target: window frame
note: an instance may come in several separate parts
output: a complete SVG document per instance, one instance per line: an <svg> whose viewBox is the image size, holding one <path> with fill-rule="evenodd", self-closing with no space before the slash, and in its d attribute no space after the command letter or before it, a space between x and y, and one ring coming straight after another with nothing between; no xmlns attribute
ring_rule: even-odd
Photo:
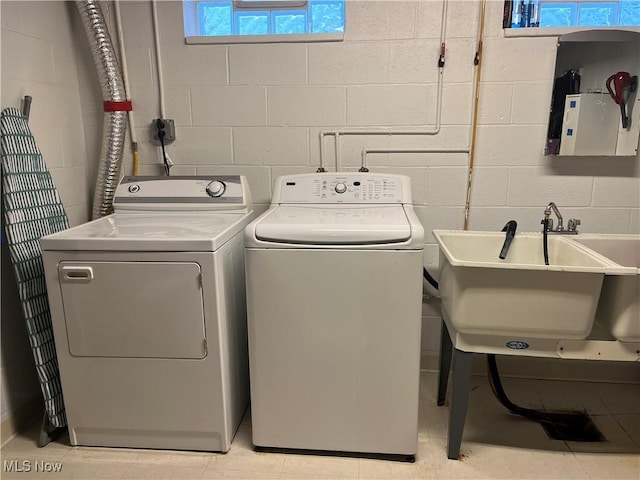
<svg viewBox="0 0 640 480"><path fill-rule="evenodd" d="M503 27L504 37L508 38L517 37L542 37L559 36L575 32L595 30L628 31L640 33L640 25L636 26L619 25L605 26L586 26L572 25L574 26L550 27L543 27L539 26L527 27ZM614 3L618 4L616 13L618 18L620 14L620 0L538 0L538 4L543 3L547 4L552 3L572 3L576 5L575 12L575 23L579 23L580 6L589 3ZM521 0L514 0L514 9L516 4Z"/></svg>
<svg viewBox="0 0 640 480"><path fill-rule="evenodd" d="M327 42L338 42L344 40L344 32L279 34L274 33L251 35L245 35L234 33L230 35L188 35L187 31L193 31L193 26L189 28L183 18L186 44L244 44L267 43L304 43ZM235 19L237 14L244 11L269 12L268 21L270 33L274 28L275 17L271 12L278 11L305 11L307 26L311 20L311 2L307 0L227 0L231 5L232 9L231 14L234 20L232 24L232 31L237 29ZM211 0L193 0L189 1L183 0L183 15L185 15L185 5L190 4L195 16L192 22L196 28L201 29L198 3L206 3ZM343 7L344 30L346 26L346 0L334 0L336 3L341 2ZM331 3L333 0L326 0Z"/></svg>

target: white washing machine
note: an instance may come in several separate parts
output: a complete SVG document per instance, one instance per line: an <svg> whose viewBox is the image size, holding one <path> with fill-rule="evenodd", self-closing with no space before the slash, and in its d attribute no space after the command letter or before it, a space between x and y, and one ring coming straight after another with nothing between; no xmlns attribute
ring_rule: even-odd
<svg viewBox="0 0 640 480"><path fill-rule="evenodd" d="M417 449L424 229L412 209L409 178L404 176L355 173L344 174L325 173L287 176L277 179L270 209L246 228L246 265L253 443L257 447L407 456L411 460Z"/></svg>
<svg viewBox="0 0 640 480"><path fill-rule="evenodd" d="M132 447L216 451L227 451L249 401L243 244L243 231L253 216L249 187L242 176L178 177L125 177L116 189L114 200L115 214L41 239L41 244L71 445Z"/></svg>

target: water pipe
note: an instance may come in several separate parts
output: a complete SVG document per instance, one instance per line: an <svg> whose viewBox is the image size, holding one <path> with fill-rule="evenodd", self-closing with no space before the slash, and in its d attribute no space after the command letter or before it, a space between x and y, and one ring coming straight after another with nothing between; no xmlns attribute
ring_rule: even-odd
<svg viewBox="0 0 640 480"><path fill-rule="evenodd" d="M324 151L324 137L333 135L336 148L336 172L340 169L339 137L346 135L410 135L431 136L436 135L440 132L441 126L441 117L443 73L444 63L446 28L446 19L448 8L448 0L442 0L441 19L440 46L440 55L438 63L438 74L435 124L431 129L425 130L403 129L383 128L385 127L373 128L360 128L333 130L323 130L319 132L320 154L319 166L316 172L325 172Z"/></svg>
<svg viewBox="0 0 640 480"><path fill-rule="evenodd" d="M155 53L159 91L159 102L160 118L165 120L165 109L164 84L162 62L162 58L160 50L159 25L157 11L157 0L152 0L151 4L152 8L153 29L154 35L154 43Z"/></svg>
<svg viewBox="0 0 640 480"><path fill-rule="evenodd" d="M120 7L120 0L114 0L115 24L117 33L120 59L123 79L125 96L129 102L131 99L128 75L126 55L122 25L122 21ZM139 156L137 136L135 126L134 111L132 110L128 111L128 119L131 144L133 159L133 175L138 175L139 171Z"/></svg>

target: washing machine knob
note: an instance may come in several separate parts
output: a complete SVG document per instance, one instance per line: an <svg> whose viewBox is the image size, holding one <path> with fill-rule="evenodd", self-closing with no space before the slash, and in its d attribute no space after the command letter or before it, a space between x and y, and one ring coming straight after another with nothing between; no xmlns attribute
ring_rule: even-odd
<svg viewBox="0 0 640 480"><path fill-rule="evenodd" d="M340 182L335 185L335 189L336 193L341 194L346 192L347 191L347 187L345 183Z"/></svg>
<svg viewBox="0 0 640 480"><path fill-rule="evenodd" d="M226 186L224 182L216 180L214 180L207 185L206 190L207 194L212 197L220 197L225 192Z"/></svg>

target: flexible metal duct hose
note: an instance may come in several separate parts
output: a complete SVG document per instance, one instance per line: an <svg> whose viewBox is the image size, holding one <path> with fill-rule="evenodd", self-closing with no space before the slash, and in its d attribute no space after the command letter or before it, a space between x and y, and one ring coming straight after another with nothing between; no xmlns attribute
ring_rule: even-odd
<svg viewBox="0 0 640 480"><path fill-rule="evenodd" d="M121 72L108 30L98 1L94 0L75 1L88 39L93 58L99 78L104 101L115 102L125 101L126 97ZM119 178L126 132L127 114L125 111L104 112L103 139L96 183L92 214L93 220L112 213L113 198Z"/></svg>

